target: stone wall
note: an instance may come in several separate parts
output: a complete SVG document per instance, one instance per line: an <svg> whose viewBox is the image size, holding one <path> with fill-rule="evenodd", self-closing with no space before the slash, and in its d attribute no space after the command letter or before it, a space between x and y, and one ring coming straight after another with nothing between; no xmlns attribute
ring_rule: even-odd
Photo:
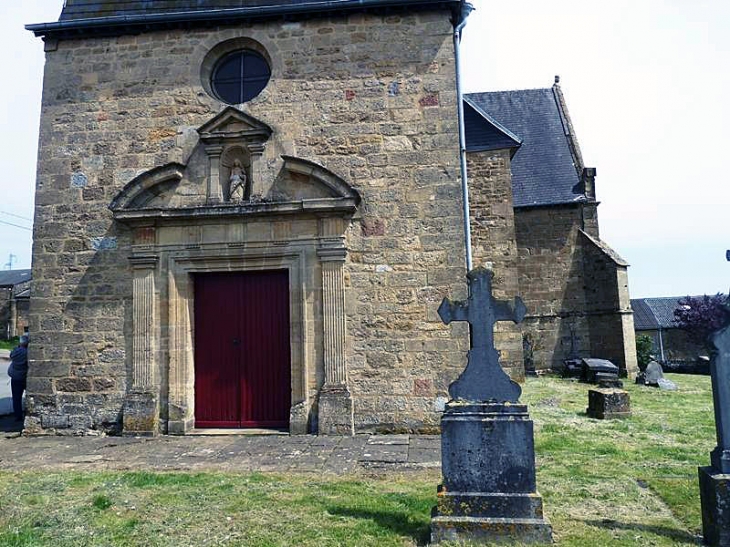
<svg viewBox="0 0 730 547"><path fill-rule="evenodd" d="M570 356L573 344L578 356L610 359L631 376L636 370L635 345L633 330L633 318L630 308L626 264L597 238L597 221L595 205L575 205L517 209L515 213L516 238L519 257L520 290L529 312L523 326L523 335L528 339L536 370L561 370L564 360ZM591 233L581 230L585 225Z"/></svg>
<svg viewBox="0 0 730 547"><path fill-rule="evenodd" d="M494 296L501 300L511 300L520 294L520 290L517 265L518 261L515 233L515 216L512 201L512 190L509 149L496 151L470 152L467 156L468 174L469 178L472 249L474 267L484 265L493 269L495 276L493 282ZM522 348L522 338L520 326L510 322L498 322L495 328L495 344L500 353L500 363L513 379L520 381L524 379L524 368Z"/></svg>
<svg viewBox="0 0 730 547"><path fill-rule="evenodd" d="M581 356L589 356L588 348L582 348L589 339L588 324L582 313L586 306L583 275L583 259L578 242L581 212L578 206L520 208L515 211L515 229L519 260L518 265L520 284L520 292L527 308L527 315L521 329L532 350L536 370L559 369L563 360L569 356L571 328L579 340Z"/></svg>
<svg viewBox="0 0 730 547"><path fill-rule="evenodd" d="M7 339L14 334L10 333L11 313L12 288L0 288L0 339Z"/></svg>
<svg viewBox="0 0 730 547"><path fill-rule="evenodd" d="M438 424L438 401L465 362L465 330L462 325L443 327L435 311L443 296L464 297L462 239L453 56L448 12L386 16L363 15L282 23L274 22L223 28L160 31L133 36L64 40L47 46L36 197L31 324L28 431L84 432L94 429L118 430L131 367L132 273L128 258L133 235L113 220L107 206L123 186L141 173L169 162L185 163L198 143L196 129L226 106L207 94L201 81L201 69L211 48L229 39L258 46L271 58L272 78L264 92L241 108L270 126L274 131L263 158L269 174L276 172L281 153L309 159L336 173L359 191L363 202L347 233L348 254L345 269L347 325L347 361L357 429L417 430ZM311 362L311 384L321 384L322 362ZM159 378L167 365L162 358Z"/></svg>
<svg viewBox="0 0 730 547"><path fill-rule="evenodd" d="M635 336L633 322L633 312L631 312L628 284L627 264L616 256L599 241L582 233L581 244L583 251L586 285L586 308L590 332L590 350L593 356L608 359L618 365L622 373L632 377L638 372L635 345Z"/></svg>

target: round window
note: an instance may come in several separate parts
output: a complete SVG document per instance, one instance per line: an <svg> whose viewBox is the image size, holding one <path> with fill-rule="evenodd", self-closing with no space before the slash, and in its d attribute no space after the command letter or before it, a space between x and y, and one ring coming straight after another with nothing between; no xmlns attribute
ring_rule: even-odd
<svg viewBox="0 0 730 547"><path fill-rule="evenodd" d="M246 102L256 97L266 86L270 78L271 72L269 65L261 55L251 50L239 50L227 54L216 63L211 76L211 88L217 98L229 104L238 104Z"/></svg>

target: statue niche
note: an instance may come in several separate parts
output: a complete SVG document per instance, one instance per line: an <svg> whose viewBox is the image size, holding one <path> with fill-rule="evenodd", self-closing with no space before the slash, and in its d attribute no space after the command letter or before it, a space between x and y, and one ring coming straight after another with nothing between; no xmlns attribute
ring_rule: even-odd
<svg viewBox="0 0 730 547"><path fill-rule="evenodd" d="M223 197L225 202L232 203L240 203L251 199L250 157L242 147L236 147L228 150L224 153L221 162L221 178L225 185L225 188Z"/></svg>
<svg viewBox="0 0 730 547"><path fill-rule="evenodd" d="M273 131L268 125L233 107L228 107L198 129L201 143L208 158L208 187L206 193L206 204L213 205L223 202L236 204L246 201L259 201L266 191L261 187L264 164L262 158L266 143Z"/></svg>

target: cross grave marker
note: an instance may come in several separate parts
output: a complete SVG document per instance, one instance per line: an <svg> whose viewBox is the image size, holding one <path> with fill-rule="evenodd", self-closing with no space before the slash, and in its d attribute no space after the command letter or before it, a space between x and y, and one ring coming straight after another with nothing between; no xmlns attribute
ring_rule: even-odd
<svg viewBox="0 0 730 547"><path fill-rule="evenodd" d="M579 344L582 338L581 336L577 335L575 326L571 324L568 328L569 328L570 335L562 338L564 342L570 342L570 348L569 353L567 359L571 360L580 359L580 355L578 350Z"/></svg>
<svg viewBox="0 0 730 547"><path fill-rule="evenodd" d="M458 379L449 386L450 399L441 418L442 473L443 481L438 490L438 502L432 513L431 528L431 542L450 541L552 542L552 528L543 513L542 499L536 489L533 425L525 405L518 404L521 388L499 366L499 353L494 346L494 327L497 322L510 320L518 323L525 317L526 307L518 296L512 301L497 300L492 294L493 271L483 268L475 268L468 273L469 295L467 301L452 301L445 297L437 311L443 322L466 321L470 327L470 345L467 366Z"/></svg>
<svg viewBox="0 0 730 547"><path fill-rule="evenodd" d="M453 400L484 401L502 401L517 402L521 394L521 387L509 378L499 365L499 353L494 346L494 327L497 321L511 321L518 323L523 319L526 312L525 305L519 297L515 297L513 301L499 301L492 296L492 286L493 272L479 266L468 273L469 295L467 301L452 301L445 297L437 311L445 324L449 324L453 321L468 321L470 328L471 349L468 354L467 367L459 378L449 386L449 393Z"/></svg>
<svg viewBox="0 0 730 547"><path fill-rule="evenodd" d="M711 335L710 340L713 349L710 366L717 445L710 455L711 466L698 468L703 527L703 536L706 544L713 546L730 547L730 481L730 296L725 304L727 313L725 325ZM730 249L726 253L726 259L730 262Z"/></svg>

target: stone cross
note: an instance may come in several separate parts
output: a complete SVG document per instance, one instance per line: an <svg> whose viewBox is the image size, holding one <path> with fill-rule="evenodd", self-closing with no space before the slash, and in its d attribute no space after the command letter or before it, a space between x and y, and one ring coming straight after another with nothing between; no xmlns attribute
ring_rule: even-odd
<svg viewBox="0 0 730 547"><path fill-rule="evenodd" d="M492 295L492 287L493 271L479 267L468 272L469 296L467 301L455 301L445 298L438 309L439 316L445 324L455 321L467 321L470 326L471 349L468 353L467 367L457 380L449 386L449 393L453 400L479 401L518 402L521 391L520 386L503 371L499 363L499 352L495 349L493 330L496 322L509 320L519 323L527 311L521 299L517 296L512 302L496 300Z"/></svg>
<svg viewBox="0 0 730 547"><path fill-rule="evenodd" d="M711 454L711 463L713 468L724 474L730 474L730 320L726 320L725 326L712 334L710 340L715 349L713 353L710 365L717 441L717 445ZM726 305L728 319L730 319L730 297ZM725 257L730 261L730 250Z"/></svg>
<svg viewBox="0 0 730 547"><path fill-rule="evenodd" d="M569 325L570 335L569 337L563 337L563 341L570 342L570 349L568 359L579 359L580 357L578 349L578 343L582 338L576 334L576 330L574 325Z"/></svg>

